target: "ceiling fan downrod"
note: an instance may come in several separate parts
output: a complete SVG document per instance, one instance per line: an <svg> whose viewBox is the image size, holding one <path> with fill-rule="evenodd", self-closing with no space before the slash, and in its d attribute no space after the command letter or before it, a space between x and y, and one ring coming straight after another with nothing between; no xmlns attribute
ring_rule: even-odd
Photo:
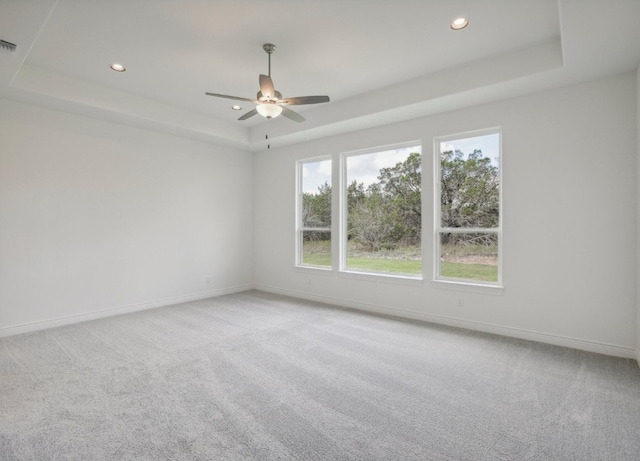
<svg viewBox="0 0 640 461"><path fill-rule="evenodd" d="M264 44L263 47L264 51L268 54L268 76L271 77L271 54L275 51L276 47L275 45L271 44Z"/></svg>

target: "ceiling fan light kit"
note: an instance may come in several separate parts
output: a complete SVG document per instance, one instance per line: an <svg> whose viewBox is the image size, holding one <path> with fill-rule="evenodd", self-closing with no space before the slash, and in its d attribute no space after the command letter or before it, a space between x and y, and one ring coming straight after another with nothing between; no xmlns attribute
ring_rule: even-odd
<svg viewBox="0 0 640 461"><path fill-rule="evenodd" d="M266 103L268 104L260 104L256 106L257 112L262 116L268 119L274 118L278 116L282 113L283 109L280 105L272 104Z"/></svg>
<svg viewBox="0 0 640 461"><path fill-rule="evenodd" d="M283 98L281 93L275 89L271 76L271 55L275 50L275 45L271 44L264 44L263 49L268 55L268 75L261 74L259 77L259 90L255 100L247 98L240 97L207 92L206 95L223 98L251 102L257 105L255 108L241 116L238 120L245 120L258 114L268 119L274 118L282 114L285 117L297 122L302 122L306 119L296 112L286 107L288 105L302 105L322 103L331 101L328 96L306 96L290 98Z"/></svg>

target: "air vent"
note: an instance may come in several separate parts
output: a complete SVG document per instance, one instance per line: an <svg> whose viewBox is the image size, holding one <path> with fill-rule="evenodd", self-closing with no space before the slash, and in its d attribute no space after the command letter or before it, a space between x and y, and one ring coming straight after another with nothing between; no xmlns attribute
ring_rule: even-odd
<svg viewBox="0 0 640 461"><path fill-rule="evenodd" d="M7 52L15 52L16 48L16 44L4 40L0 40L0 51Z"/></svg>

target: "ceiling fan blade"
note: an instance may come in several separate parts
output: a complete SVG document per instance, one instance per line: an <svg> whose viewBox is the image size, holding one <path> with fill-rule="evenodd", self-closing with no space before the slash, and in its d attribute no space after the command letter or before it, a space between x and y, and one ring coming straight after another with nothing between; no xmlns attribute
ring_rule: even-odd
<svg viewBox="0 0 640 461"><path fill-rule="evenodd" d="M287 98L279 102L280 104L291 105L298 105L313 104L329 102L330 100L329 96L305 96L301 97Z"/></svg>
<svg viewBox="0 0 640 461"><path fill-rule="evenodd" d="M240 121L245 120L258 114L257 110L256 109L252 109L252 110L246 113L237 119Z"/></svg>
<svg viewBox="0 0 640 461"><path fill-rule="evenodd" d="M268 99L275 99L275 89L271 77L266 75L261 74L259 77L260 90L261 90L263 96Z"/></svg>
<svg viewBox="0 0 640 461"><path fill-rule="evenodd" d="M257 101L255 100L250 99L246 98L220 94L212 93L207 92L206 95L223 98L235 100L245 101L250 102L257 103Z"/></svg>
<svg viewBox="0 0 640 461"><path fill-rule="evenodd" d="M282 115L294 121L299 122L304 122L306 119L298 113L291 110L286 107L282 107Z"/></svg>

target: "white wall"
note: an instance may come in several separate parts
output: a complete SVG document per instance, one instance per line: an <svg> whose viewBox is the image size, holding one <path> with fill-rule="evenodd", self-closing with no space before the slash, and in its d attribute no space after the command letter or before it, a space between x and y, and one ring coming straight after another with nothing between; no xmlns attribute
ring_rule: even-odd
<svg viewBox="0 0 640 461"><path fill-rule="evenodd" d="M117 313L244 289L252 285L252 155L248 153L4 100L0 100L0 336Z"/></svg>
<svg viewBox="0 0 640 461"><path fill-rule="evenodd" d="M441 322L616 355L634 357L636 345L636 244L637 169L636 128L636 77L633 73L509 100L278 149L257 154L255 162L255 273L258 288L393 314ZM424 214L424 282L418 286L346 277L335 272L325 275L294 269L294 222L295 160L418 139L423 140L426 210ZM432 213L433 193L430 182L433 177L432 145L434 137L501 125L503 132L504 247L504 291L500 295L444 290L432 284ZM457 307L458 298L464 299L464 307Z"/></svg>

